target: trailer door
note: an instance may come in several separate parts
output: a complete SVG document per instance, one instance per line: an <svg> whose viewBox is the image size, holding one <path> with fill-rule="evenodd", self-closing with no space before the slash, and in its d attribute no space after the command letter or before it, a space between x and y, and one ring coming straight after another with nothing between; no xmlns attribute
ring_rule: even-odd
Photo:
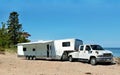
<svg viewBox="0 0 120 75"><path fill-rule="evenodd" d="M52 52L51 45L49 44L47 44L47 57L52 57Z"/></svg>
<svg viewBox="0 0 120 75"><path fill-rule="evenodd" d="M47 46L47 57L49 57L49 52L50 48L49 47L49 43Z"/></svg>

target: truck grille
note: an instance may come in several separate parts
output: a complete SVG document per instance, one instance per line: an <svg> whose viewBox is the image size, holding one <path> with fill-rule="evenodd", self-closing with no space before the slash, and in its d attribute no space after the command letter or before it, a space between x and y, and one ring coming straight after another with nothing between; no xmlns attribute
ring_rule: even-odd
<svg viewBox="0 0 120 75"><path fill-rule="evenodd" d="M110 53L104 53L104 55L102 56L107 57L111 57L113 55Z"/></svg>

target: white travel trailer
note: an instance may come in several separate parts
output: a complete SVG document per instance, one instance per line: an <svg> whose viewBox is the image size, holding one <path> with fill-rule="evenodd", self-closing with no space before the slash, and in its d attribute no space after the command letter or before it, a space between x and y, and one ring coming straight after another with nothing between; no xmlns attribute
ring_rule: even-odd
<svg viewBox="0 0 120 75"><path fill-rule="evenodd" d="M17 47L19 49L17 50L18 56L23 56L27 58L25 59L29 59L27 60L32 59L30 60L38 58L51 59L60 59L64 60L68 59L68 53L72 52L79 49L79 45L82 45L83 44L82 40L76 39L65 39L61 40L47 41L30 42L28 43L19 43Z"/></svg>

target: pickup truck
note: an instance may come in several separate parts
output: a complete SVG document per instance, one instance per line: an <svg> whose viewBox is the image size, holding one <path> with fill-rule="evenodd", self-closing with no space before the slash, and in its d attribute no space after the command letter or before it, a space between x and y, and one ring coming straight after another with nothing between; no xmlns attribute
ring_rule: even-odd
<svg viewBox="0 0 120 75"><path fill-rule="evenodd" d="M113 53L112 52L108 50L104 50L100 45L80 45L78 50L70 53L69 52L68 57L70 62L74 61L74 59L78 59L84 61L86 61L93 65L95 65L99 62L103 62L104 63L105 62L112 63L113 59Z"/></svg>

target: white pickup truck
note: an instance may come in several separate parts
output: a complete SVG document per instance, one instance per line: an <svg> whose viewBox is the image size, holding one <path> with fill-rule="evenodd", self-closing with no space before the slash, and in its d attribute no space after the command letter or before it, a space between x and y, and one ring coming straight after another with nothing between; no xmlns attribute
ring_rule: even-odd
<svg viewBox="0 0 120 75"><path fill-rule="evenodd" d="M105 50L99 45L80 45L78 51L75 51L68 54L69 60L71 63L74 59L78 59L84 61L84 60L89 62L90 64L94 65L98 62L105 62L112 63L113 59L113 55L111 51Z"/></svg>

